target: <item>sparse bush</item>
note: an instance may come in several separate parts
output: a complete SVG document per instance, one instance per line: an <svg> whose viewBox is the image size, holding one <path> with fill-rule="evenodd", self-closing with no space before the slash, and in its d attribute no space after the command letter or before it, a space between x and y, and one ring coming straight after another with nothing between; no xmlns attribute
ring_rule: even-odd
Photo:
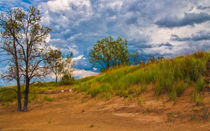
<svg viewBox="0 0 210 131"><path fill-rule="evenodd" d="M196 85L195 88L198 92L202 91L202 90L204 87L204 79L205 78L201 77L196 81Z"/></svg>
<svg viewBox="0 0 210 131"><path fill-rule="evenodd" d="M74 77L73 77L70 75L64 75L61 80L60 83L60 85L72 85L74 82Z"/></svg>
<svg viewBox="0 0 210 131"><path fill-rule="evenodd" d="M175 88L173 88L171 92L170 93L170 94L169 98L174 101L176 101L177 97L177 93Z"/></svg>
<svg viewBox="0 0 210 131"><path fill-rule="evenodd" d="M203 99L199 93L199 92L195 90L194 93L194 100L196 103L196 105L200 106L198 105L203 105L204 103Z"/></svg>
<svg viewBox="0 0 210 131"><path fill-rule="evenodd" d="M49 101L49 102L53 101L53 98L52 97L44 96L43 100L45 101Z"/></svg>
<svg viewBox="0 0 210 131"><path fill-rule="evenodd" d="M17 95L16 91L12 88L0 88L0 102L10 102L14 100L17 96Z"/></svg>
<svg viewBox="0 0 210 131"><path fill-rule="evenodd" d="M176 88L175 88L177 96L181 96L186 88L187 88L187 84L185 84L183 80L181 80L176 83Z"/></svg>
<svg viewBox="0 0 210 131"><path fill-rule="evenodd" d="M141 98L137 98L137 102L140 107L143 103L143 99Z"/></svg>
<svg viewBox="0 0 210 131"><path fill-rule="evenodd" d="M92 84L90 88L89 90L88 88L88 94L90 94L92 98L93 97L94 97L102 91L100 87L99 89L99 85L96 83L97 84Z"/></svg>

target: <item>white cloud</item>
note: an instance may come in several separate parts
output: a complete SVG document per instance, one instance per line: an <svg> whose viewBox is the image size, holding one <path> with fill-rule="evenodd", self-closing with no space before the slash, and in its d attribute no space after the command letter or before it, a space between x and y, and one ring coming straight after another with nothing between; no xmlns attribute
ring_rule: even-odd
<svg viewBox="0 0 210 131"><path fill-rule="evenodd" d="M75 77L82 78L89 76L94 76L99 74L99 73L91 71L85 70L76 70L72 72L74 73L73 74Z"/></svg>
<svg viewBox="0 0 210 131"><path fill-rule="evenodd" d="M156 22L164 18L174 18L181 19L185 17L186 13L210 13L208 8L210 5L208 0L191 1L175 0L177 1L165 0L131 0L98 0L94 1L90 0L52 0L54 1L49 1L40 5L45 13L43 17L46 22L53 28L52 42L58 47L63 48L63 50L69 50L73 51L74 55L79 56L83 55L84 58L88 58L88 52L96 41L106 36L110 36L127 38L128 42L128 48L132 50L143 50L142 53L161 54L175 54L183 52L185 49L189 49L189 42L171 41L171 35L175 34L181 37L185 37L190 36L194 33L201 31L206 31L210 28L210 23L208 22L190 25L172 28L164 28L157 26ZM161 47L155 46L162 43L170 43L172 47L161 46ZM197 43L203 48L205 44ZM61 39L56 42L54 41L57 39ZM83 64L83 62L78 62L79 64Z"/></svg>
<svg viewBox="0 0 210 131"><path fill-rule="evenodd" d="M82 59L86 59L83 57L85 55L80 55L78 56L73 58L74 63L75 62Z"/></svg>
<svg viewBox="0 0 210 131"><path fill-rule="evenodd" d="M66 40L71 41L72 41L82 35L82 33L77 33L79 34L75 34Z"/></svg>

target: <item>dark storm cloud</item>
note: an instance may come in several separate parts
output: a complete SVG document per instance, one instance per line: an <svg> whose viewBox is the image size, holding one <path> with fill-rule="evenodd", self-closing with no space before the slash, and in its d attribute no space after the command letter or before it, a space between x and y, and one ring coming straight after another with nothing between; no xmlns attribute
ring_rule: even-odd
<svg viewBox="0 0 210 131"><path fill-rule="evenodd" d="M199 5L197 8L201 10L203 10L210 9L210 6L203 6Z"/></svg>
<svg viewBox="0 0 210 131"><path fill-rule="evenodd" d="M193 26L195 24L199 24L205 22L210 21L210 15L207 13L201 13L197 14L193 13L185 13L184 17L183 18L173 17L169 17L169 16L164 18L157 21L156 24L160 27L172 28L176 27L180 27L189 25Z"/></svg>
<svg viewBox="0 0 210 131"><path fill-rule="evenodd" d="M210 32L199 32L195 34L193 34L189 37L181 37L177 35L175 35L175 34L171 36L171 40L176 41L197 41L210 40Z"/></svg>

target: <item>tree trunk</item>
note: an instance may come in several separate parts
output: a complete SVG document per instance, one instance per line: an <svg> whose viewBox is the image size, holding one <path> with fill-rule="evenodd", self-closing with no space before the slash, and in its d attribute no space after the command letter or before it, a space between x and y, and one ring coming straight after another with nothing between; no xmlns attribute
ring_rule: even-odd
<svg viewBox="0 0 210 131"><path fill-rule="evenodd" d="M24 104L23 111L26 112L27 110L28 101L29 87L29 80L26 76L25 92L24 93L25 97L24 95Z"/></svg>
<svg viewBox="0 0 210 131"><path fill-rule="evenodd" d="M14 55L16 70L16 74L17 88L17 100L18 106L18 110L20 113L22 108L21 105L21 92L20 81L19 66L17 52L15 41L16 40L13 40L14 52L15 57Z"/></svg>
<svg viewBox="0 0 210 131"><path fill-rule="evenodd" d="M55 79L56 83L57 85L58 78L58 74L56 70L55 73L56 81Z"/></svg>
<svg viewBox="0 0 210 131"><path fill-rule="evenodd" d="M17 98L18 106L18 110L20 113L22 109L21 104L21 92L20 81L21 80L17 79L17 90L18 88L17 93Z"/></svg>
<svg viewBox="0 0 210 131"><path fill-rule="evenodd" d="M27 70L29 70L28 66L29 68L28 63L28 56L27 54L26 68L25 81L25 89L24 96L25 94L24 99L24 104L23 111L26 112L27 110L28 101L28 97L30 82L29 75L29 71Z"/></svg>

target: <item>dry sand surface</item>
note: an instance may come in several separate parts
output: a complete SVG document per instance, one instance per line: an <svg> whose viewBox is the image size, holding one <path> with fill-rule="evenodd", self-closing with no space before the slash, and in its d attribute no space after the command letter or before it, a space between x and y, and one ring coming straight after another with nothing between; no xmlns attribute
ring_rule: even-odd
<svg viewBox="0 0 210 131"><path fill-rule="evenodd" d="M169 101L167 96L162 95L159 99L155 98L154 94L145 92L142 96L142 105L138 105L135 100L131 101L120 97L114 97L109 100L104 100L100 98L89 98L84 95L71 92L66 92L57 94L47 95L55 98L52 102L36 103L30 103L28 112L17 112L15 104L8 107L4 106L0 106L0 131L48 131L85 131L89 130L104 131L114 130L115 131L176 131L210 131L210 96L209 92L204 92L205 100L204 98L205 105L197 106L192 101L187 90L184 95L178 99L176 103Z"/></svg>

